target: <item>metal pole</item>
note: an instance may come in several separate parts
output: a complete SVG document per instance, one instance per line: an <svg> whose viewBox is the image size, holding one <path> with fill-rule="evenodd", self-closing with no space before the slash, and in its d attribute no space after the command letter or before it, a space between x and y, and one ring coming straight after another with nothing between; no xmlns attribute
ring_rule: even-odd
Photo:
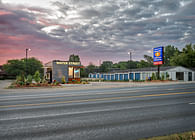
<svg viewBox="0 0 195 140"><path fill-rule="evenodd" d="M25 76L27 76L27 57L28 49L26 49L26 53L25 66Z"/></svg>
<svg viewBox="0 0 195 140"><path fill-rule="evenodd" d="M157 77L159 81L160 79L160 65L158 65L158 70Z"/></svg>

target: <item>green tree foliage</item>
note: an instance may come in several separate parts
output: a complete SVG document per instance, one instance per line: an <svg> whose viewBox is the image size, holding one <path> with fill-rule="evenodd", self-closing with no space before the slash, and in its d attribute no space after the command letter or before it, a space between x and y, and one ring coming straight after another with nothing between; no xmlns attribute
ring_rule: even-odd
<svg viewBox="0 0 195 140"><path fill-rule="evenodd" d="M100 68L100 72L107 72L112 68L113 64L113 62L111 61L103 61L103 62L100 67L99 70Z"/></svg>
<svg viewBox="0 0 195 140"><path fill-rule="evenodd" d="M149 65L153 65L153 58L151 56L145 55L144 54L144 58Z"/></svg>
<svg viewBox="0 0 195 140"><path fill-rule="evenodd" d="M140 62L138 62L138 64L137 64L137 68L153 67L154 65L153 65L153 58L151 56L148 56L148 55L144 55L144 58L145 60L142 60ZM145 61L146 60L146 61Z"/></svg>
<svg viewBox="0 0 195 140"><path fill-rule="evenodd" d="M95 71L96 67L94 64L90 63L87 67L87 72L89 73L93 73Z"/></svg>
<svg viewBox="0 0 195 140"><path fill-rule="evenodd" d="M141 60L137 65L138 68L143 68L151 66L149 64L149 63L143 60Z"/></svg>
<svg viewBox="0 0 195 140"><path fill-rule="evenodd" d="M190 67L188 68L192 67L195 67L195 44L193 47L192 44L189 44L185 46L181 52L176 52L172 58L171 56L170 64L175 66L179 66Z"/></svg>
<svg viewBox="0 0 195 140"><path fill-rule="evenodd" d="M88 77L88 73L89 74L86 69L87 68L81 68L80 71L80 76L83 77Z"/></svg>
<svg viewBox="0 0 195 140"><path fill-rule="evenodd" d="M13 60L8 60L7 64L4 64L3 67L5 71L9 74L14 75L24 75L25 73L32 75L38 70L42 75L43 73L43 66L42 64L38 59L34 58L29 58L29 60L28 58L26 62L26 59L17 60L19 59Z"/></svg>
<svg viewBox="0 0 195 140"><path fill-rule="evenodd" d="M34 75L34 79L36 83L40 83L40 79L41 80L39 71L36 71Z"/></svg>
<svg viewBox="0 0 195 140"><path fill-rule="evenodd" d="M80 57L77 55L72 54L72 55L69 56L69 61L72 62L80 62Z"/></svg>
<svg viewBox="0 0 195 140"><path fill-rule="evenodd" d="M3 68L8 74L15 75L21 75L25 73L25 62L23 60L19 60L15 59L16 60L8 60L7 64L5 64L4 63Z"/></svg>
<svg viewBox="0 0 195 140"><path fill-rule="evenodd" d="M179 53L179 51L176 47L169 45L165 47L164 50L164 64L165 66L169 66L170 65L170 61L171 59L175 54Z"/></svg>

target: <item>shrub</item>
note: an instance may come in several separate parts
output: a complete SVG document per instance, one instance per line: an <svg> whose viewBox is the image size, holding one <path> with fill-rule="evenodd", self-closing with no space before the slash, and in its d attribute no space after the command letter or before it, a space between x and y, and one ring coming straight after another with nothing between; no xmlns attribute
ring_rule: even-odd
<svg viewBox="0 0 195 140"><path fill-rule="evenodd" d="M66 83L65 77L64 75L61 79L61 83L64 84Z"/></svg>
<svg viewBox="0 0 195 140"><path fill-rule="evenodd" d="M167 71L166 73L166 79L168 80L169 79L169 75Z"/></svg>
<svg viewBox="0 0 195 140"><path fill-rule="evenodd" d="M21 81L20 81L17 83L21 86L25 85L25 82Z"/></svg>
<svg viewBox="0 0 195 140"><path fill-rule="evenodd" d="M34 75L34 79L36 83L40 83L40 79L41 80L39 71L36 71Z"/></svg>
<svg viewBox="0 0 195 140"><path fill-rule="evenodd" d="M60 84L60 83L56 81L52 84L55 86L61 85Z"/></svg>
<svg viewBox="0 0 195 140"><path fill-rule="evenodd" d="M26 84L25 83L25 79L24 75L18 75L16 78L16 84L17 84L21 85L21 81L23 84L22 85Z"/></svg>
<svg viewBox="0 0 195 140"><path fill-rule="evenodd" d="M152 75L151 79L153 80L157 80L156 74L154 73L152 73Z"/></svg>
<svg viewBox="0 0 195 140"><path fill-rule="evenodd" d="M165 80L165 76L164 73L162 73L161 80Z"/></svg>
<svg viewBox="0 0 195 140"><path fill-rule="evenodd" d="M31 84L33 79L34 78L30 75L28 75L26 81L27 84Z"/></svg>

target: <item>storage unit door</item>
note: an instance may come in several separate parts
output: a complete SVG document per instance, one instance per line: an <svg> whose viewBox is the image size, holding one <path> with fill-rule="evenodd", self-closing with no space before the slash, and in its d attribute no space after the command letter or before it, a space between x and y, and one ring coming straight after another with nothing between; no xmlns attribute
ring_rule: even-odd
<svg viewBox="0 0 195 140"><path fill-rule="evenodd" d="M124 80L128 80L128 74L124 74Z"/></svg>
<svg viewBox="0 0 195 140"><path fill-rule="evenodd" d="M115 74L115 80L119 80L118 74Z"/></svg>
<svg viewBox="0 0 195 140"><path fill-rule="evenodd" d="M114 75L111 75L111 80L114 80Z"/></svg>
<svg viewBox="0 0 195 140"><path fill-rule="evenodd" d="M140 80L140 73L135 73L135 80Z"/></svg>
<svg viewBox="0 0 195 140"><path fill-rule="evenodd" d="M123 80L123 74L120 74L119 77L120 80Z"/></svg>
<svg viewBox="0 0 195 140"><path fill-rule="evenodd" d="M107 75L107 80L110 80L110 75Z"/></svg>

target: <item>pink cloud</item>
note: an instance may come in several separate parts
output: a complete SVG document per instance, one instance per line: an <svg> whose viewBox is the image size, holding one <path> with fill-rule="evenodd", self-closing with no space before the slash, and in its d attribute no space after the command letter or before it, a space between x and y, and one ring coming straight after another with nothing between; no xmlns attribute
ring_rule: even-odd
<svg viewBox="0 0 195 140"><path fill-rule="evenodd" d="M14 14L14 13L6 11L1 11L0 9L0 16L3 15L9 15Z"/></svg>
<svg viewBox="0 0 195 140"><path fill-rule="evenodd" d="M27 22L31 24L36 24L36 22L28 19L27 18L23 18L23 17L19 19L22 21Z"/></svg>

